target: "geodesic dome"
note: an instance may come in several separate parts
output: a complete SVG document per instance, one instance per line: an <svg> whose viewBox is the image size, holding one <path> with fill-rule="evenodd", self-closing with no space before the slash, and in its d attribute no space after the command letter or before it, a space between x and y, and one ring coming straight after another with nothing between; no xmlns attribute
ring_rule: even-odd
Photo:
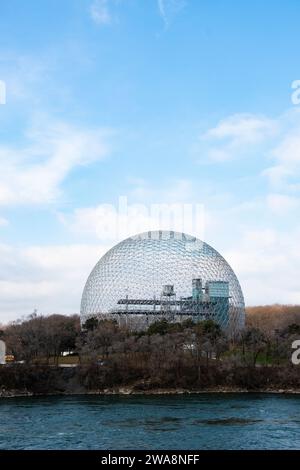
<svg viewBox="0 0 300 470"><path fill-rule="evenodd" d="M219 323L222 328L240 330L244 325L245 315L243 294L237 277L225 259L212 247L192 236L182 233L170 231L150 231L127 238L109 250L97 263L89 276L83 291L81 306L81 322L84 323L90 317L110 317L127 319L140 318L153 321L163 317L173 320L182 321L190 317L196 320L211 318Z"/></svg>

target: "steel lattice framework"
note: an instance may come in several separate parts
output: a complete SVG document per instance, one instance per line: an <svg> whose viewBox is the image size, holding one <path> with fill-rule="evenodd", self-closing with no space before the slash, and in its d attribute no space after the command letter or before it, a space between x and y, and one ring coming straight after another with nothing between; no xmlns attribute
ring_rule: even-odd
<svg viewBox="0 0 300 470"><path fill-rule="evenodd" d="M179 321L190 317L196 320L211 318L218 322L223 328L237 331L244 327L245 317L244 299L238 279L226 260L212 247L192 236L183 233L168 231L151 231L127 238L108 251L98 262L88 278L83 292L81 304L81 319L82 323L92 316L112 317L132 323L153 321L162 318Z"/></svg>

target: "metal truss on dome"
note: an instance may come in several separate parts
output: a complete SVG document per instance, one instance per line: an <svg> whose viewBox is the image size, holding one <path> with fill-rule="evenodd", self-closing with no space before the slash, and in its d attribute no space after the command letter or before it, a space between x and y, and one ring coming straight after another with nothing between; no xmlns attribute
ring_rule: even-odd
<svg viewBox="0 0 300 470"><path fill-rule="evenodd" d="M83 323L90 317L116 318L120 321L131 325L138 324L142 327L158 319L165 318L171 321L182 321L188 318L198 321L205 319L214 319L224 330L239 331L244 325L245 315L243 295L238 280L230 266L220 254L210 246L194 237L179 232L158 231L140 234L122 241L103 256L92 271L84 288L81 305L81 322Z"/></svg>

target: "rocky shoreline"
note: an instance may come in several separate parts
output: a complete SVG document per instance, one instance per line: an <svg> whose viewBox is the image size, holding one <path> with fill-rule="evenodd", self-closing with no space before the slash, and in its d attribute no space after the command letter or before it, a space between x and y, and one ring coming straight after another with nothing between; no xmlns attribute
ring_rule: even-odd
<svg viewBox="0 0 300 470"><path fill-rule="evenodd" d="M285 389L278 389L272 388L252 390L242 388L220 387L198 390L176 389L156 389L139 391L141 390L136 390L132 387L121 387L117 388L100 390L93 390L81 392L77 391L71 392L63 392L35 393L25 390L6 390L4 389L0 390L0 398L34 397L59 396L86 396L90 395L95 396L95 395L110 396L117 396L115 395L126 396L131 395L136 396L182 395L205 394L215 394L219 393L228 394L242 393L249 394L257 393L268 394L300 394L300 388L293 389L289 388Z"/></svg>

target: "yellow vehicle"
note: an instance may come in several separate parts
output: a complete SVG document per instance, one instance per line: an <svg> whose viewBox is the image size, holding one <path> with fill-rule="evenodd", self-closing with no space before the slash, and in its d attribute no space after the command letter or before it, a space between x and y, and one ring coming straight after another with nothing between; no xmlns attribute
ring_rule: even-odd
<svg viewBox="0 0 300 470"><path fill-rule="evenodd" d="M14 355L6 355L5 358L6 363L10 362L14 362L15 358Z"/></svg>

